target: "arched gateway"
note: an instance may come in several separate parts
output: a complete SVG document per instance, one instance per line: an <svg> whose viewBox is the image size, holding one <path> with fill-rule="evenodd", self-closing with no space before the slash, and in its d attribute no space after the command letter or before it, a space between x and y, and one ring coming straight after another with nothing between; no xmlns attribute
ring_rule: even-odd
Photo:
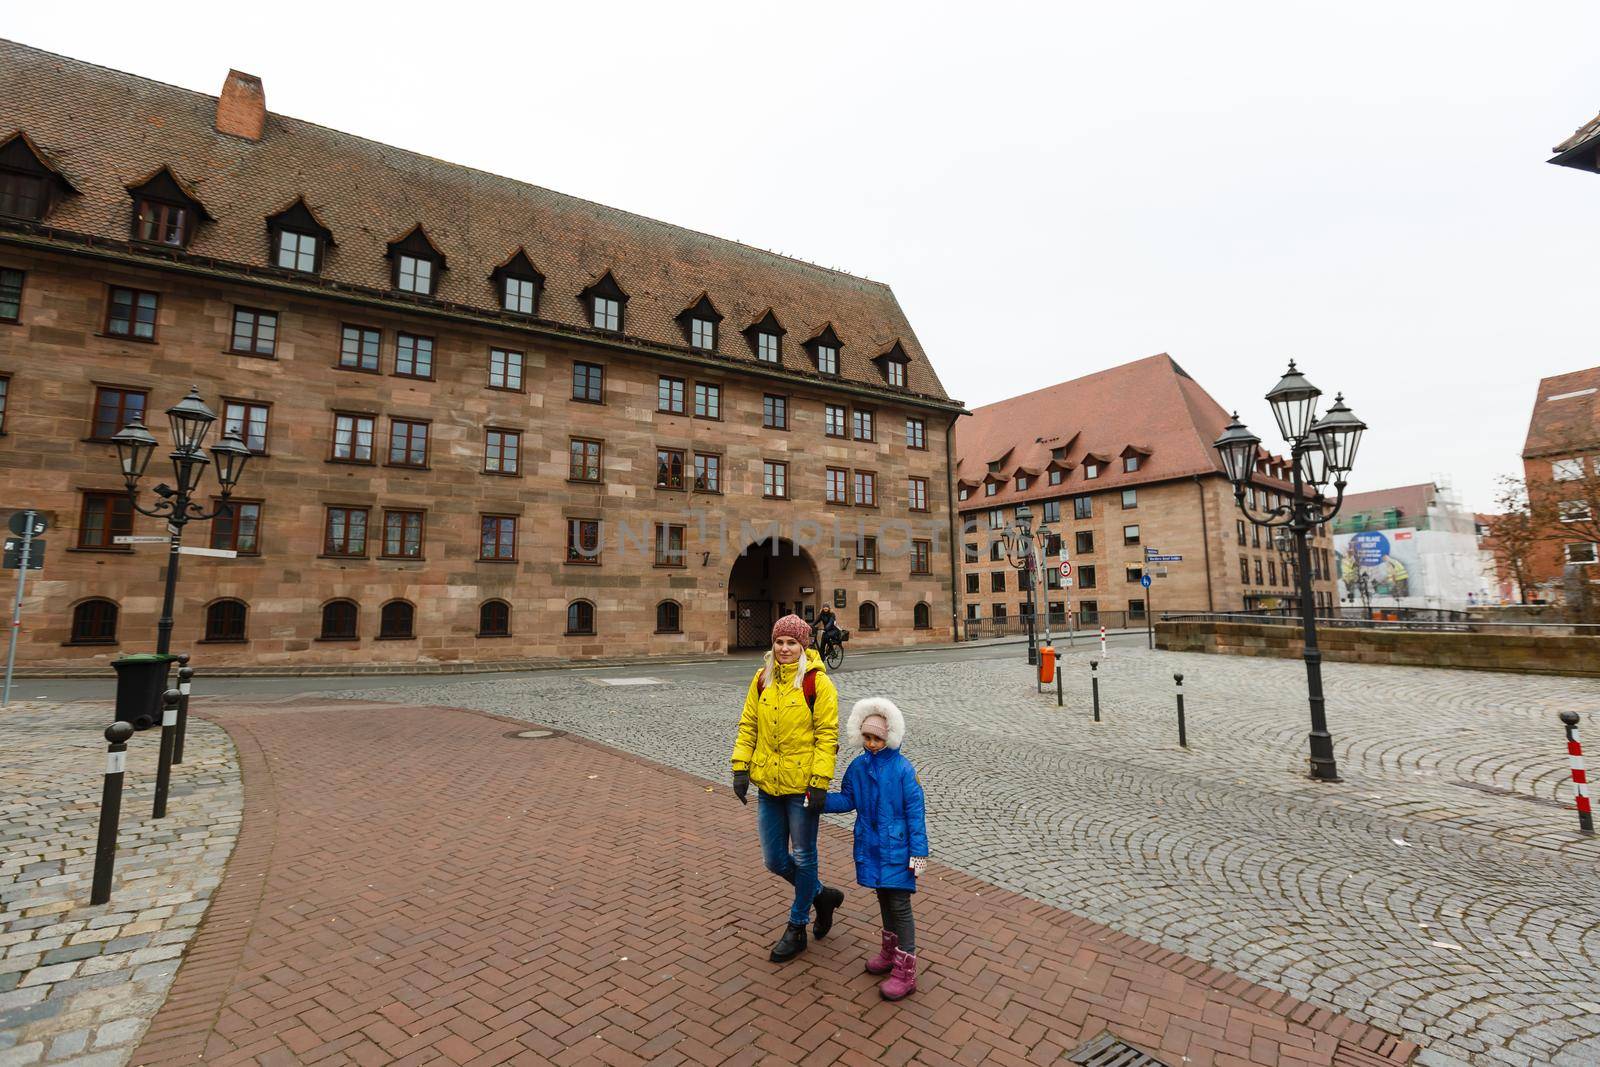
<svg viewBox="0 0 1600 1067"><path fill-rule="evenodd" d="M769 645L772 625L782 615L793 612L810 620L814 618L821 593L819 572L809 553L794 542L781 538L768 538L748 546L735 561L729 576L728 599L730 614L729 649L765 648Z"/></svg>

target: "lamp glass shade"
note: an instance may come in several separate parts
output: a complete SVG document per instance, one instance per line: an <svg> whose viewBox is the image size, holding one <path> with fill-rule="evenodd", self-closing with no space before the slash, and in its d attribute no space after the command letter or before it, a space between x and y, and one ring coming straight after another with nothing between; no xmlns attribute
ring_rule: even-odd
<svg viewBox="0 0 1600 1067"><path fill-rule="evenodd" d="M1305 436L1315 420L1317 401L1322 393L1296 369L1295 363L1291 360L1288 369L1277 385L1266 395L1284 440L1294 442Z"/></svg>
<svg viewBox="0 0 1600 1067"><path fill-rule="evenodd" d="M120 464L124 478L131 484L143 475L150 461L158 442L138 419L127 425L111 438L117 449Z"/></svg>
<svg viewBox="0 0 1600 1067"><path fill-rule="evenodd" d="M1298 452L1298 461L1302 480L1306 485L1319 489L1327 483L1329 472L1326 452L1317 437L1305 442Z"/></svg>
<svg viewBox="0 0 1600 1067"><path fill-rule="evenodd" d="M1241 490L1253 474L1256 456L1260 446L1260 439L1248 430L1235 413L1232 421L1214 443L1214 447L1218 453L1227 476L1237 489Z"/></svg>
<svg viewBox="0 0 1600 1067"><path fill-rule="evenodd" d="M201 447L210 427L217 417L207 406L198 393L197 387L192 387L190 394L166 411L172 428L174 448L179 452L197 450Z"/></svg>
<svg viewBox="0 0 1600 1067"><path fill-rule="evenodd" d="M236 436L230 435L223 438L210 449L216 468L216 476L225 494L236 485L251 454L249 448Z"/></svg>
<svg viewBox="0 0 1600 1067"><path fill-rule="evenodd" d="M1026 535L1031 529L1032 515L1031 510L1025 503L1016 507L1015 514L1015 522Z"/></svg>
<svg viewBox="0 0 1600 1067"><path fill-rule="evenodd" d="M171 455L176 480L184 493L192 495L198 488L202 476L210 461L202 451L196 449L187 451L175 451Z"/></svg>
<svg viewBox="0 0 1600 1067"><path fill-rule="evenodd" d="M1367 427L1345 404L1341 393L1336 399L1334 406L1314 425L1313 430L1327 457L1328 468L1335 475L1347 474L1353 467L1356 454L1362 437Z"/></svg>

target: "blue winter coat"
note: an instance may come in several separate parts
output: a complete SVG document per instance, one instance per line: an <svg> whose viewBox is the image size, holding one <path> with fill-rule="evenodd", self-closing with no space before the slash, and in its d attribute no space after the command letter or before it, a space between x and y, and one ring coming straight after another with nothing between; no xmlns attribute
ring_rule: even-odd
<svg viewBox="0 0 1600 1067"><path fill-rule="evenodd" d="M863 752L851 762L845 773L840 792L827 794L825 812L855 811L854 852L858 883L864 887L916 891L916 876L909 868L909 857L929 855L925 824L924 794L911 763L898 750L885 748L875 753Z"/></svg>

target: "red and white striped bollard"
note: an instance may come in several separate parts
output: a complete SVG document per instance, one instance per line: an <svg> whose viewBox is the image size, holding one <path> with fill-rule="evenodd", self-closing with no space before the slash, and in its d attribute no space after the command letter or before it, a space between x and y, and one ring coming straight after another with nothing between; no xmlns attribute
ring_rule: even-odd
<svg viewBox="0 0 1600 1067"><path fill-rule="evenodd" d="M1581 745L1577 728L1581 717L1575 712L1568 711L1560 713L1559 717L1565 727L1571 772L1576 794L1576 802L1581 832L1594 833L1594 824Z"/></svg>

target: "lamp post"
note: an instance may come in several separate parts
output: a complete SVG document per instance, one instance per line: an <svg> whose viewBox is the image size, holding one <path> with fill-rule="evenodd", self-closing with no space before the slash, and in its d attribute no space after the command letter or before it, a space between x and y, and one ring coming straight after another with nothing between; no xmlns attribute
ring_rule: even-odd
<svg viewBox="0 0 1600 1067"><path fill-rule="evenodd" d="M1252 525L1287 530L1294 540L1296 577L1299 592L1311 722L1309 741L1311 778L1326 781L1339 781L1331 736L1327 728L1321 676L1309 542L1310 533L1330 522L1339 511L1361 437L1367 428L1337 396L1334 406L1318 420L1316 409L1321 392L1301 374L1292 360L1281 381L1266 395L1284 440L1290 445L1293 498L1257 517L1244 503L1245 491L1257 469L1261 441L1239 421L1237 413L1214 444L1235 492L1236 504ZM1337 492L1332 503L1324 499L1324 487L1331 481Z"/></svg>
<svg viewBox="0 0 1600 1067"><path fill-rule="evenodd" d="M1038 531L1033 531L1031 509L1024 504L1017 507L1014 521L1004 534L1007 562L1017 570L1027 596L1028 612L1028 647L1027 660L1030 665L1037 665L1036 608L1035 587L1042 584L1042 559L1049 535L1048 529L1042 525ZM1050 627L1047 609L1046 628L1046 642L1050 640Z"/></svg>
<svg viewBox="0 0 1600 1067"><path fill-rule="evenodd" d="M1296 548L1294 540L1288 530L1280 528L1272 533L1272 546L1276 550L1284 584L1288 585L1298 591L1299 587L1296 560Z"/></svg>
<svg viewBox="0 0 1600 1067"><path fill-rule="evenodd" d="M183 527L191 521L205 521L231 512L229 498L251 454L244 442L231 433L211 447L211 460L201 450L206 436L217 417L205 404L194 386L188 395L167 411L175 449L170 455L176 487L161 483L152 490L160 500L149 508L139 505L139 483L159 442L138 419L113 436L131 506L142 515L166 519L170 539L162 612L158 625L157 653L170 652L173 612ZM193 501L206 467L215 461L221 503L209 512Z"/></svg>

